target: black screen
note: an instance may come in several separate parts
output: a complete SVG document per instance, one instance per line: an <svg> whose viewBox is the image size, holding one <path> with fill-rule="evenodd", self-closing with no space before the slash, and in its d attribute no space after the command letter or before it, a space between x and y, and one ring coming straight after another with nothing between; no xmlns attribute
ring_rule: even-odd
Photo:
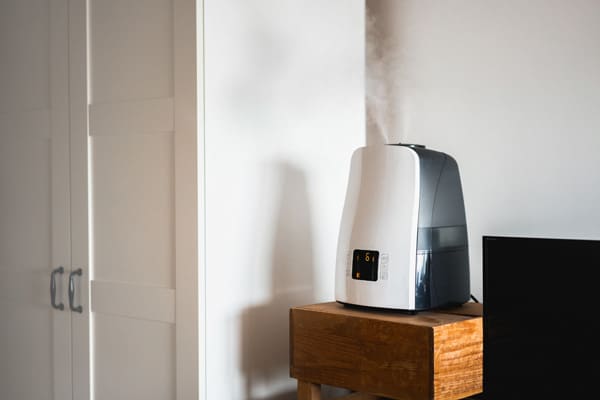
<svg viewBox="0 0 600 400"><path fill-rule="evenodd" d="M588 398L596 392L596 381L600 376L600 365L596 357L596 347L599 336L596 327L598 316L597 286L594 277L600 269L600 241L585 240L483 236L483 284L484 336L484 387L483 398L492 400L501 399L572 398Z"/></svg>
<svg viewBox="0 0 600 400"><path fill-rule="evenodd" d="M378 270L379 252L372 250L363 250L355 249L353 253L352 274L352 278L358 280L377 281L378 275Z"/></svg>

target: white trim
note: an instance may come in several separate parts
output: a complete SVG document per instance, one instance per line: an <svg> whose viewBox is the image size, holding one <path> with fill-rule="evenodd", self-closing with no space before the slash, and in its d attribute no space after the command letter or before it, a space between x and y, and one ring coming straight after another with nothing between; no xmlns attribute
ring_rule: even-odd
<svg viewBox="0 0 600 400"><path fill-rule="evenodd" d="M71 312L72 320L72 360L73 400L90 400L90 323L89 300L89 269L88 176L88 144L87 81L87 0L69 0L69 80L70 114L70 146L71 214L71 269L81 268L84 274L78 278L76 285L78 303L83 306L83 313Z"/></svg>
<svg viewBox="0 0 600 400"><path fill-rule="evenodd" d="M174 103L173 98L162 98L158 99L113 103L95 104L89 105L90 131L90 136L103 135L121 135L146 133L159 133L172 132L174 128Z"/></svg>
<svg viewBox="0 0 600 400"><path fill-rule="evenodd" d="M204 42L204 0L196 0L196 79L197 85L196 89L197 97L197 158L198 219L197 223L198 229L198 279L197 283L198 293L198 371L197 376L199 388L198 400L207 400L206 361L206 230L205 162L205 99Z"/></svg>
<svg viewBox="0 0 600 400"><path fill-rule="evenodd" d="M141 285L119 282L114 282L91 280L91 311L131 318L175 324L175 290L168 288Z"/></svg>
<svg viewBox="0 0 600 400"><path fill-rule="evenodd" d="M51 156L51 190L52 268L63 266L67 275L70 269L71 239L70 224L69 115L69 77L68 73L69 55L68 1L54 1L49 4L49 93L50 111L40 110L20 113L13 119L10 134L17 135L21 138L41 137L50 138ZM72 399L72 348L71 315L67 312L52 310L53 328L52 344L53 358L52 370L53 376L53 399ZM59 293L60 301L67 305L65 273L60 281L62 289ZM35 288L48 287L44 285ZM12 281L8 276L8 282Z"/></svg>
<svg viewBox="0 0 600 400"><path fill-rule="evenodd" d="M175 0L173 5L174 31L174 126L175 178L175 239L176 297L176 400L198 399L198 255L198 184L197 167L198 163L197 144L197 99L196 86L197 76L196 47L196 0Z"/></svg>

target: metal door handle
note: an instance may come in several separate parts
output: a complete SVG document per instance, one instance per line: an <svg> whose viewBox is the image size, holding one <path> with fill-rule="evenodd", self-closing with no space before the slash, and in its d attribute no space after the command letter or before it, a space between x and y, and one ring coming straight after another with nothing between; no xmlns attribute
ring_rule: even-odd
<svg viewBox="0 0 600 400"><path fill-rule="evenodd" d="M72 272L69 275L69 304L70 310L75 312L82 313L83 309L81 305L75 307L74 304L75 292L74 275L82 276L82 269L80 268Z"/></svg>
<svg viewBox="0 0 600 400"><path fill-rule="evenodd" d="M57 273L62 275L65 269L61 266L52 271L51 273L50 288L50 295L51 303L52 307L59 310L63 310L65 305L61 302L60 304L56 304L56 277L55 277Z"/></svg>

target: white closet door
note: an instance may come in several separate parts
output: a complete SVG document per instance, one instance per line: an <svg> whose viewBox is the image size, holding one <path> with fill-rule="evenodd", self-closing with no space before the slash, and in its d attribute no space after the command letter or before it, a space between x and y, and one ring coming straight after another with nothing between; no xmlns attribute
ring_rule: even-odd
<svg viewBox="0 0 600 400"><path fill-rule="evenodd" d="M95 400L165 400L198 398L197 287L197 254L195 52L195 0L88 0L88 69L90 198L91 288L91 386Z"/></svg>
<svg viewBox="0 0 600 400"><path fill-rule="evenodd" d="M71 315L67 298L67 278L71 268L70 245L68 53L68 9L66 0L2 0L0 4L0 399L15 400L71 399ZM52 308L50 302L50 271L61 266L64 272L56 275L56 303L63 303L64 310Z"/></svg>
<svg viewBox="0 0 600 400"><path fill-rule="evenodd" d="M188 0L2 0L0 8L0 399L20 400L185 399L198 399L197 199L196 84L196 1ZM82 269L74 282L74 305L81 306L81 312L70 312L67 293L69 273ZM50 306L50 274L62 265L62 274L56 273L56 303L63 303L63 311Z"/></svg>

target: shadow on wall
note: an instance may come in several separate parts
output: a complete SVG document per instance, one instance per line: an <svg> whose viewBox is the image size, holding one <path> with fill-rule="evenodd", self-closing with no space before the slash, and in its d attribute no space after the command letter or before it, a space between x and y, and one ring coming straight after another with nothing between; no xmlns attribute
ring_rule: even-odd
<svg viewBox="0 0 600 400"><path fill-rule="evenodd" d="M241 364L246 382L246 400L296 400L296 382L289 377L289 308L295 306L316 302L314 269L313 232L312 218L305 175L303 171L287 163L280 163L274 167L280 175L280 191L275 233L273 238L270 263L271 289L270 302L246 309L241 316ZM323 395L347 393L336 388L323 387Z"/></svg>
<svg viewBox="0 0 600 400"><path fill-rule="evenodd" d="M286 163L281 163L276 166L280 175L279 209L277 215L270 262L271 280L271 297L268 303L246 309L242 315L241 334L242 366L246 381L246 399L291 400L296 399L296 394L284 379L289 379L289 307L314 302L314 278L313 274L314 260L312 238L312 222L305 177L302 171Z"/></svg>

